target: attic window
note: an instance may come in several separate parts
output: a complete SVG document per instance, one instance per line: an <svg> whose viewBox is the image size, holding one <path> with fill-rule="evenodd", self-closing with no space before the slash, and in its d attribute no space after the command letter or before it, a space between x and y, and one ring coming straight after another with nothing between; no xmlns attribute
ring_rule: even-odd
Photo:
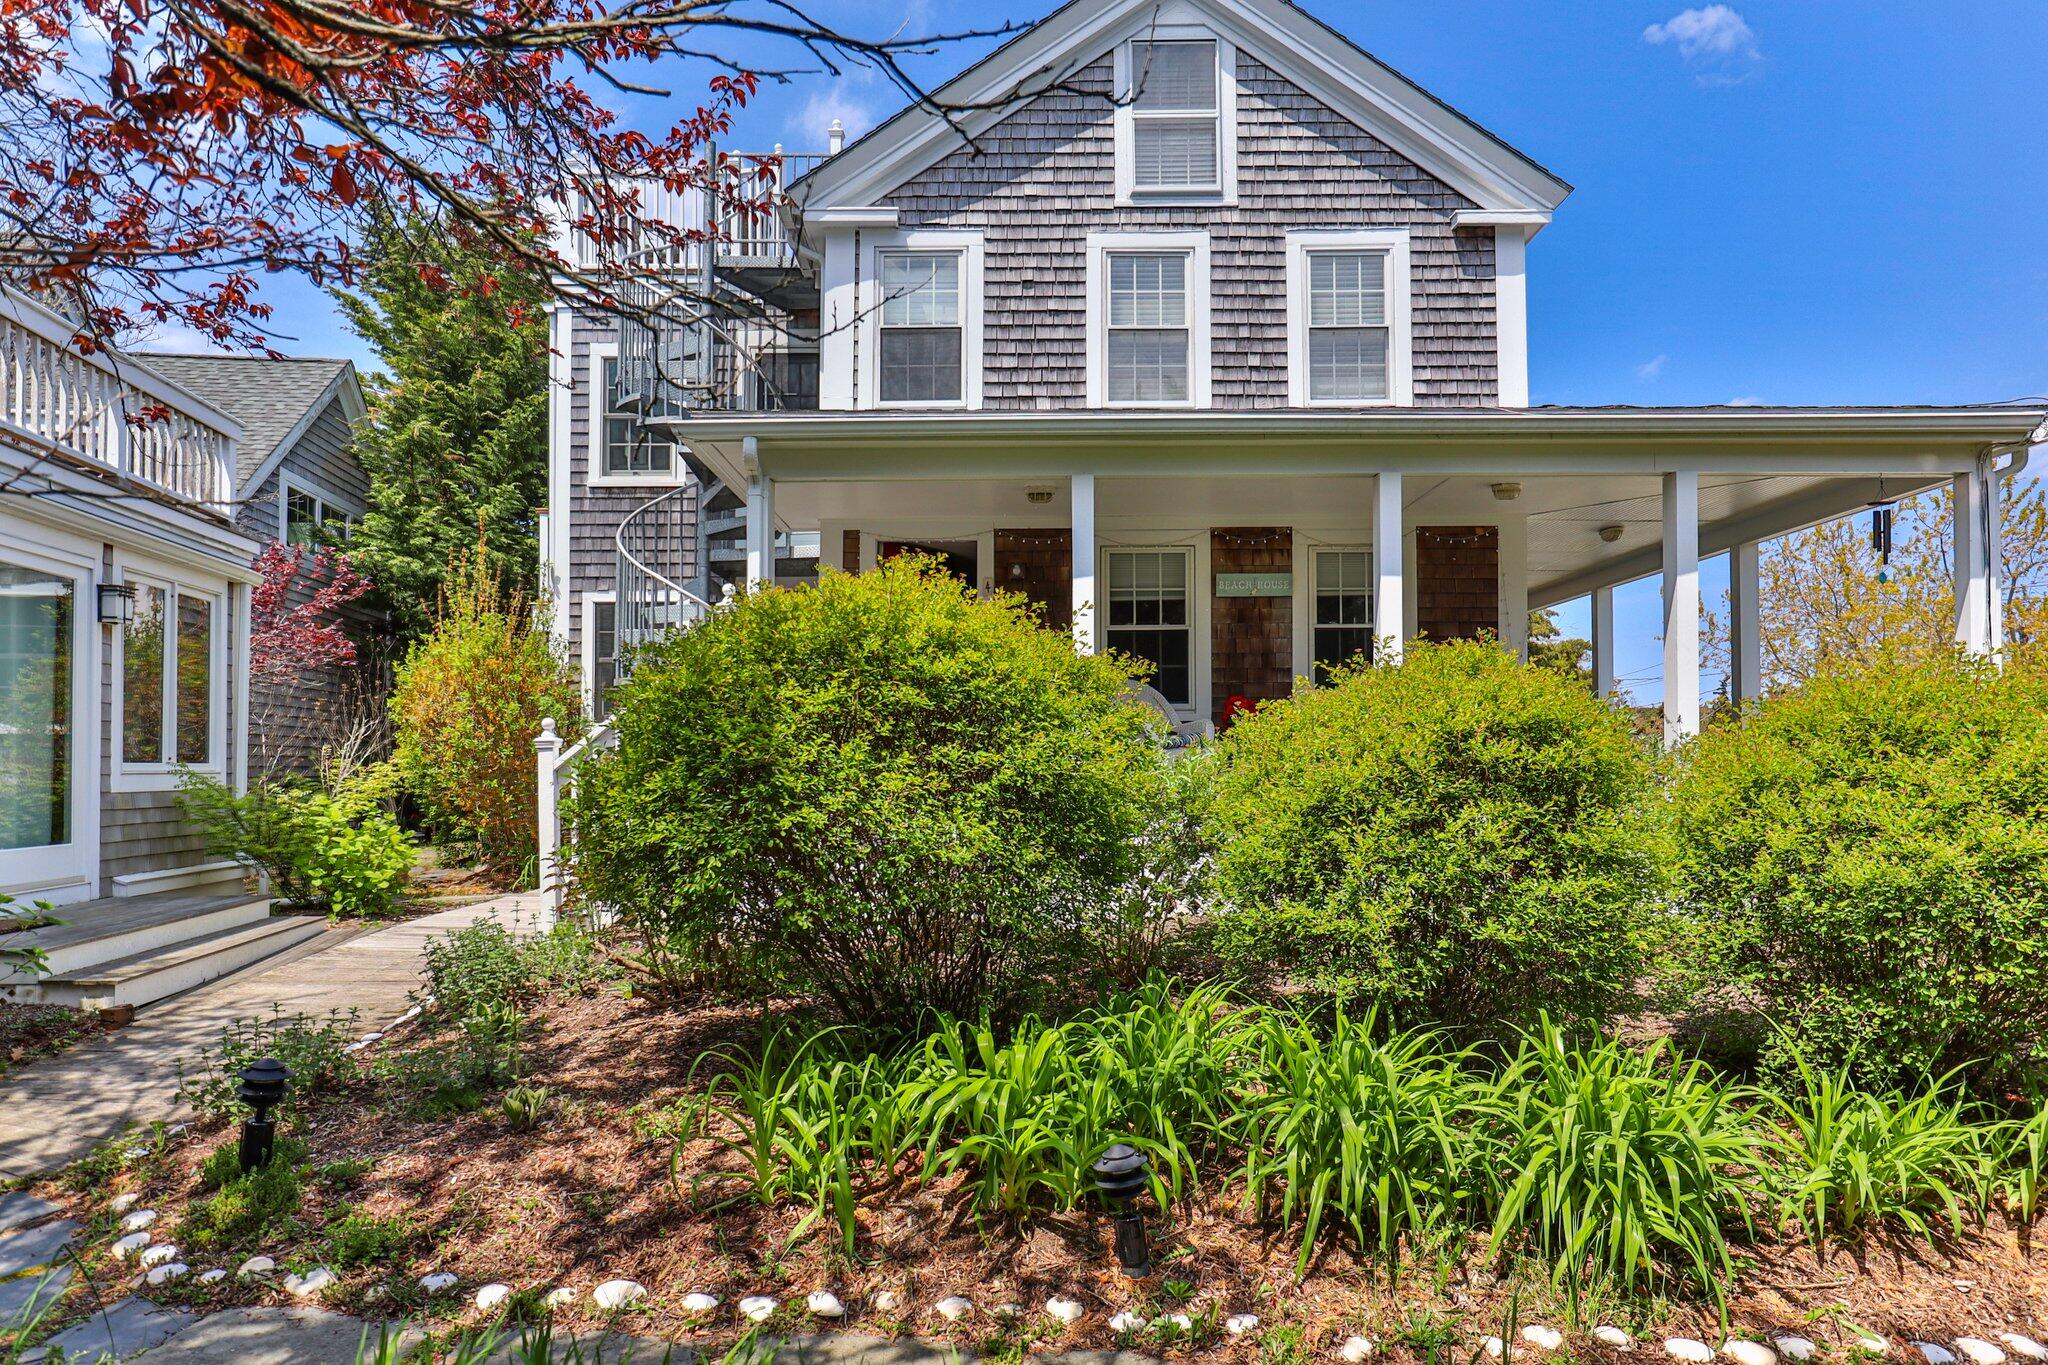
<svg viewBox="0 0 2048 1365"><path fill-rule="evenodd" d="M1230 76L1231 52L1214 37L1155 38L1133 40L1120 51L1120 87L1124 92L1119 121L1119 178L1126 200L1156 200L1161 197L1193 196L1205 199L1227 198L1232 178L1234 87Z"/></svg>

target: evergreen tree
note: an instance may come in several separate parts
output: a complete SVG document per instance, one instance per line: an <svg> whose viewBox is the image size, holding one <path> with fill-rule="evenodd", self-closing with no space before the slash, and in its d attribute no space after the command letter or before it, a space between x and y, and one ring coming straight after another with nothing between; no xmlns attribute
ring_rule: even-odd
<svg viewBox="0 0 2048 1365"><path fill-rule="evenodd" d="M371 505L355 531L350 558L386 598L402 640L418 639L430 629L451 562L483 539L494 578L530 593L538 578L537 509L546 490L548 347L543 282L514 274L421 221L374 223L363 242L359 292L338 295L352 328L375 348L386 372L369 378L373 421L358 439L357 453L371 481Z"/></svg>

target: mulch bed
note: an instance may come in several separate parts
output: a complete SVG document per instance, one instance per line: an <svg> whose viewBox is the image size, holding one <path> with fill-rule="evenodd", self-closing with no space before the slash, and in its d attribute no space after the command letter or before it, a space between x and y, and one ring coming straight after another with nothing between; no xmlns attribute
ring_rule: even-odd
<svg viewBox="0 0 2048 1365"><path fill-rule="evenodd" d="M13 1068L57 1053L108 1030L107 1022L97 1015L61 1006L0 1002L0 1077L7 1075Z"/></svg>
<svg viewBox="0 0 2048 1365"><path fill-rule="evenodd" d="M1515 1335L1508 1323L1569 1325L1574 1315L1541 1274L1525 1266L1497 1276L1481 1264L1478 1239L1411 1257L1398 1271L1354 1257L1334 1238L1299 1282L1294 1237L1250 1219L1237 1198L1196 1198L1153 1227L1155 1275L1136 1285L1114 1273L1107 1221L1092 1213L1042 1216L1023 1226L976 1218L950 1182L900 1181L863 1199L860 1257L845 1257L832 1226L799 1231L800 1209L761 1207L716 1173L733 1169L736 1158L699 1139L682 1150L671 1179L672 1141L655 1121L662 1106L703 1084L691 1071L708 1051L756 1037L762 1014L741 1008L670 1009L608 992L548 1003L529 1022L527 1082L548 1086L555 1106L537 1130L515 1133L495 1104L451 1118L417 1119L362 1084L317 1099L299 1130L317 1165L359 1158L370 1166L343 1189L310 1180L296 1235L192 1263L193 1272L261 1251L291 1270L322 1263L321 1226L343 1205L368 1216L405 1218L421 1230L414 1253L401 1263L346 1272L327 1304L378 1315L404 1311L475 1320L469 1297L483 1282L584 1291L555 1322L580 1329L600 1324L587 1292L607 1278L637 1279L651 1294L625 1328L714 1348L739 1336L731 1307L745 1294L773 1294L799 1317L805 1293L829 1288L847 1304L847 1328L958 1341L963 1346L1115 1347L1107 1318L1123 1308L1145 1313L1257 1313L1263 1326L1241 1339L1215 1335L1197 1347L1139 1343L1146 1351L1248 1361L1327 1352L1356 1332L1404 1360L1472 1359L1482 1337ZM1821 1258L1795 1239L1741 1247L1741 1276L1730 1297L1735 1335L1791 1329L1824 1343L1846 1344L1853 1324L1901 1341L2048 1330L2048 1256L2037 1233L1995 1221L1952 1245L1875 1241ZM83 1193L55 1178L38 1187L111 1230L107 1199L132 1189L174 1230L203 1155L234 1136L226 1125L200 1126L167 1152ZM1576 1321L1721 1341L1712 1309L1697 1302L1584 1303ZM214 1307L289 1300L277 1289L230 1280L210 1289L186 1281L169 1296ZM693 1289L717 1294L726 1304L711 1327L687 1321L678 1301ZM1056 1292L1082 1301L1089 1315L1064 1334L1040 1309ZM461 1276L461 1290L424 1303L416 1278L441 1269ZM950 1326L928 1310L939 1299L959 1293L984 1310ZM1581 1360L1619 1355L1574 1332L1568 1350ZM1021 1322L1002 1328L984 1311L1012 1301L1026 1309ZM883 1288L903 1294L908 1308L880 1315L870 1305ZM415 1049L443 1045L429 1034L394 1042Z"/></svg>

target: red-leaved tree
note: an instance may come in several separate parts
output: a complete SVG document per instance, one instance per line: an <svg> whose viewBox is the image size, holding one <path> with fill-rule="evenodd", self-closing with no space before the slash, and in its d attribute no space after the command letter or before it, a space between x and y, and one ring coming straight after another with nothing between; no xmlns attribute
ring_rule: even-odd
<svg viewBox="0 0 2048 1365"><path fill-rule="evenodd" d="M253 683L289 684L312 672L356 663L356 646L341 623L340 609L368 594L373 585L354 570L347 556L324 544L312 550L273 541L258 554L251 566L262 576L251 592L249 659Z"/></svg>

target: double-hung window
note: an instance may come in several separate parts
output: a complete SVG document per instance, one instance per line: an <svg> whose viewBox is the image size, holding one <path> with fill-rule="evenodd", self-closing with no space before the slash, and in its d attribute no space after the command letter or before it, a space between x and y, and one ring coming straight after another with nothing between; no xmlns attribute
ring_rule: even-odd
<svg viewBox="0 0 2048 1365"><path fill-rule="evenodd" d="M1183 252L1115 252L1107 254L1107 400L1114 404L1185 403L1190 399L1190 314L1188 292L1188 255Z"/></svg>
<svg viewBox="0 0 2048 1365"><path fill-rule="evenodd" d="M350 539L355 515L317 491L294 483L288 477L282 482L283 504L283 538L289 546L306 547Z"/></svg>
<svg viewBox="0 0 2048 1365"><path fill-rule="evenodd" d="M1304 230L1288 234L1289 399L1294 406L1407 404L1413 401L1409 305L1409 243L1405 230Z"/></svg>
<svg viewBox="0 0 2048 1365"><path fill-rule="evenodd" d="M1108 585L1108 627L1105 640L1110 649L1148 661L1155 667L1150 682L1173 706L1192 705L1188 551L1179 549L1109 551L1107 555Z"/></svg>
<svg viewBox="0 0 2048 1365"><path fill-rule="evenodd" d="M1222 190L1222 105L1218 42L1212 39L1179 39L1167 41L1134 41L1128 46L1131 185L1134 194L1169 192L1216 192Z"/></svg>
<svg viewBox="0 0 2048 1365"><path fill-rule="evenodd" d="M121 643L121 759L125 766L146 768L173 765L205 766L218 762L221 734L218 654L222 637L221 602L216 595L173 584L139 582L132 615L123 627Z"/></svg>
<svg viewBox="0 0 2048 1365"><path fill-rule="evenodd" d="M1319 550L1315 552L1313 638L1315 682L1326 685L1335 669L1361 658L1372 658L1372 589L1370 553L1360 550Z"/></svg>
<svg viewBox="0 0 2048 1365"><path fill-rule="evenodd" d="M963 400L965 355L962 294L963 254L959 251L890 251L879 255L880 304L878 401L885 404L956 404Z"/></svg>
<svg viewBox="0 0 2048 1365"><path fill-rule="evenodd" d="M590 606L593 719L605 720L610 712L609 693L616 684L618 675L617 610L615 602L592 600Z"/></svg>
<svg viewBox="0 0 2048 1365"><path fill-rule="evenodd" d="M614 356L602 360L602 383L604 406L602 468L604 476L618 478L657 477L672 474L674 465L674 443L658 435L642 424L639 414L627 408L620 394L619 360Z"/></svg>

